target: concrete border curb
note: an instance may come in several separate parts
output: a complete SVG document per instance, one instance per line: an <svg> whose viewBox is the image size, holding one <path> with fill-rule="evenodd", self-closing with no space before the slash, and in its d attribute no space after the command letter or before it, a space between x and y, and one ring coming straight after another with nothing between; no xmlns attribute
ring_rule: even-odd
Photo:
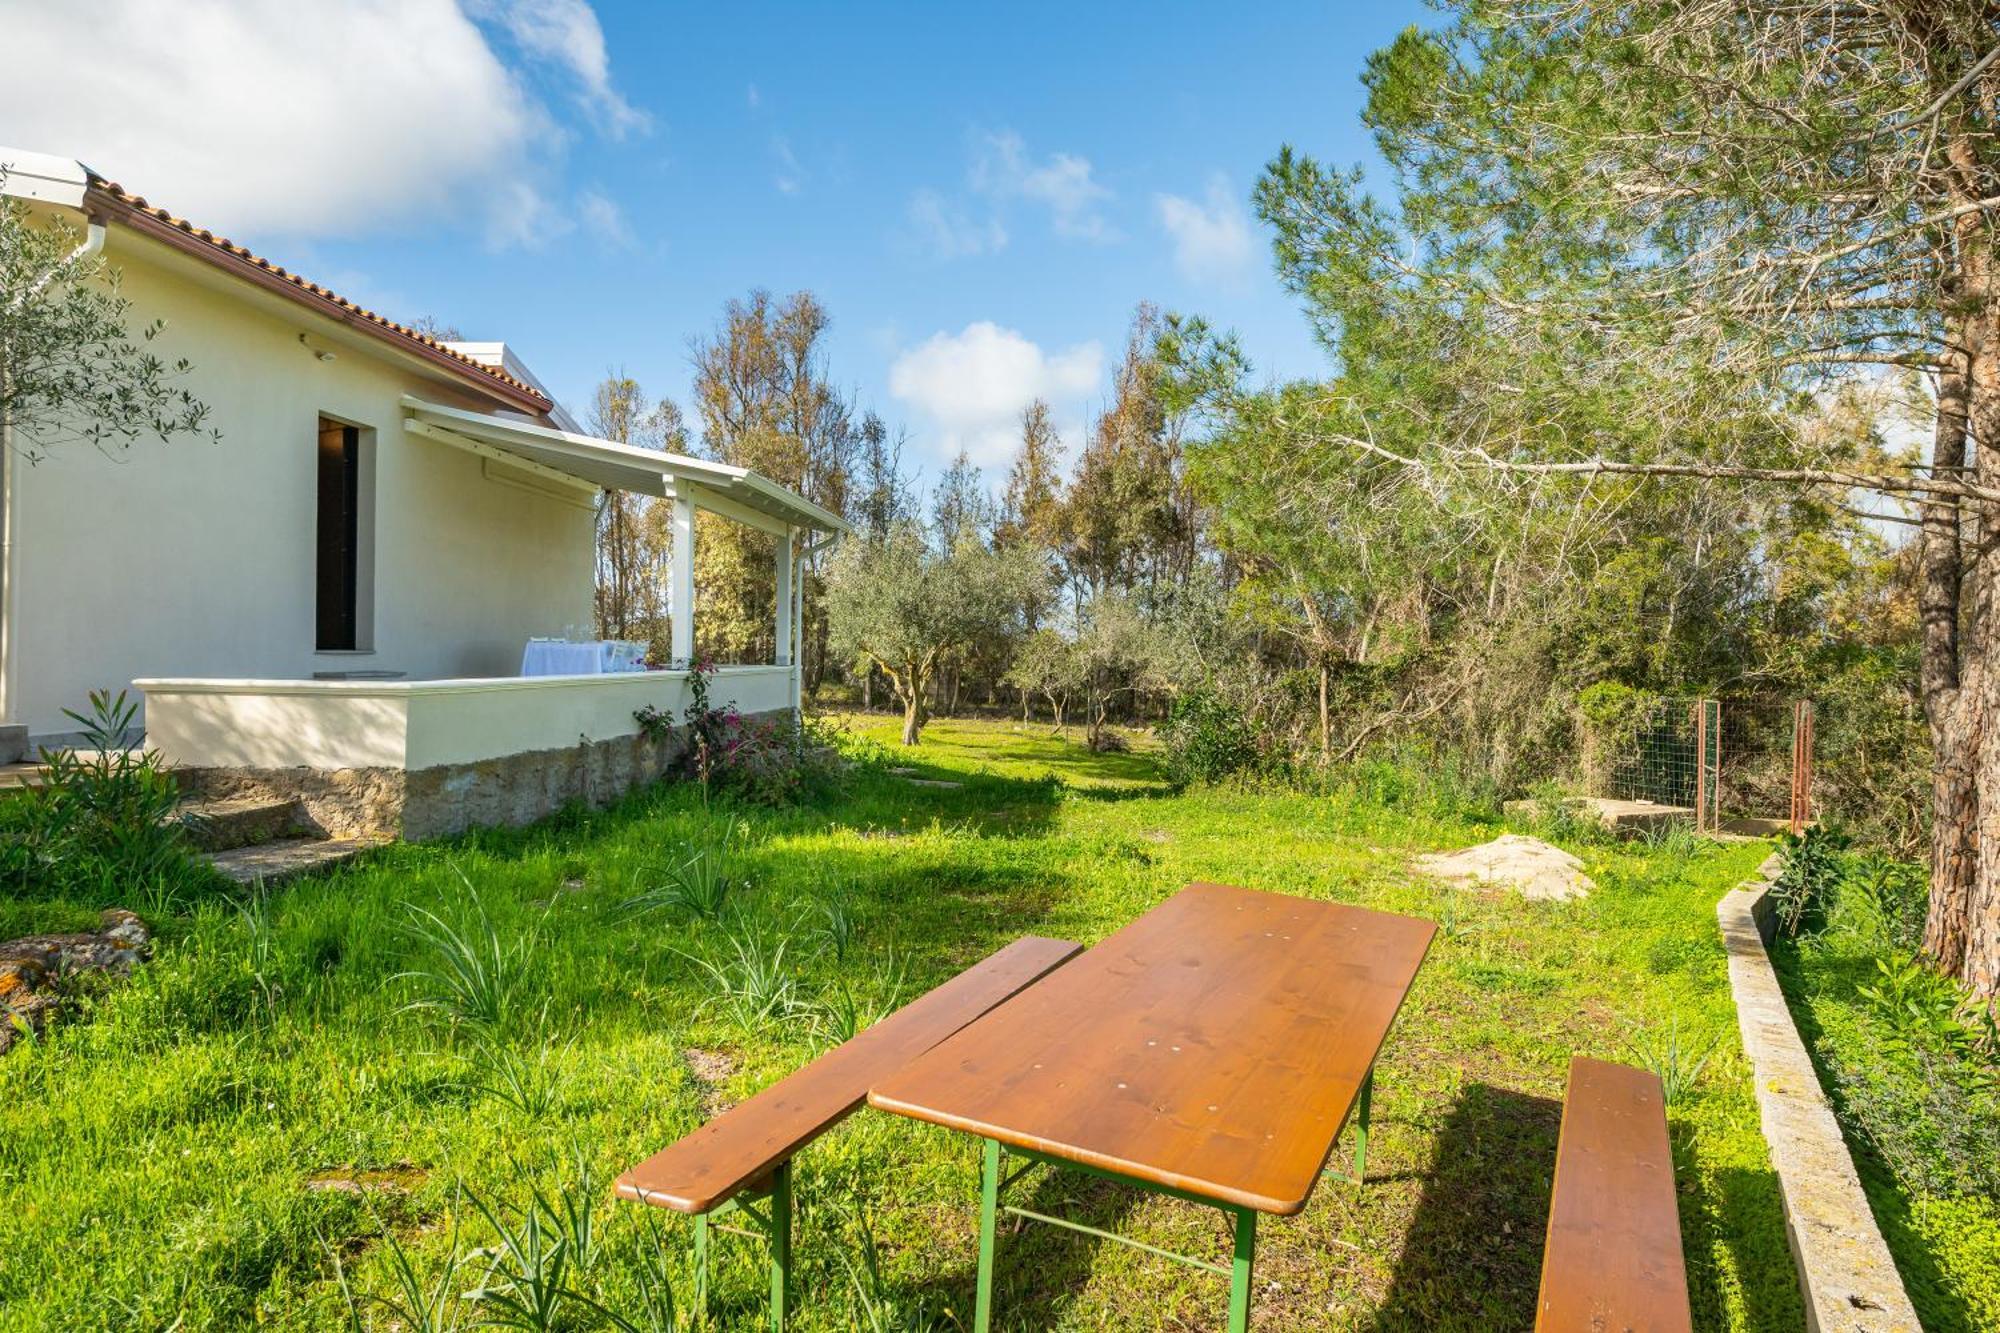
<svg viewBox="0 0 2000 1333"><path fill-rule="evenodd" d="M1781 864L1774 853L1753 877L1720 899L1717 909L1745 1053L1752 1065L1761 1124L1780 1183L1790 1244L1805 1301L1808 1329L1830 1333L1919 1333L1921 1326L1866 1199L1842 1135L1793 1020L1765 946L1775 932L1775 910L1768 898Z"/></svg>

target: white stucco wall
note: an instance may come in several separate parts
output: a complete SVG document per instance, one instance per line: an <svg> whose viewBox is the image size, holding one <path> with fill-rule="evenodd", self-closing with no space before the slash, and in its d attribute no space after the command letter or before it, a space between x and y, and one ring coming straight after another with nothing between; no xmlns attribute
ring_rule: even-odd
<svg viewBox="0 0 2000 1333"><path fill-rule="evenodd" d="M378 342L114 225L107 248L138 322L168 321L154 347L166 358L192 361L188 385L209 407L222 439L143 440L112 458L75 444L17 472L16 699L10 711L37 736L74 730L60 710L79 706L90 688L126 689L142 677L309 678L316 669L391 669L418 679L513 675L526 638L591 620L593 512L575 500L490 478L480 458L404 432L400 400L405 393L475 409L486 405L451 382L373 350ZM315 652L316 437L322 413L373 431L373 651L363 654ZM301 332L336 358L324 362L299 341Z"/></svg>
<svg viewBox="0 0 2000 1333"><path fill-rule="evenodd" d="M148 740L172 764L193 768L283 769L305 767L329 771L374 768L417 770L551 750L638 734L635 711L648 705L678 723L691 701L686 671L649 671L613 675L412 682L284 682L198 679L144 681L151 718ZM777 712L793 706L797 669L789 666L741 666L719 668L711 684L711 703L750 714Z"/></svg>

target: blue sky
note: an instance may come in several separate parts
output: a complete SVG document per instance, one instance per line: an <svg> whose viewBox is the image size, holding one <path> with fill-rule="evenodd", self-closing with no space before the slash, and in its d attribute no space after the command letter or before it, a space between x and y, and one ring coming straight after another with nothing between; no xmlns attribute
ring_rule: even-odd
<svg viewBox="0 0 2000 1333"><path fill-rule="evenodd" d="M76 156L166 205L399 318L431 314L476 338L505 338L573 409L614 366L686 404L690 337L710 331L728 297L811 288L833 312L833 375L911 436L911 457L931 472L961 443L998 468L1022 396L1046 392L1071 439L1101 400L1133 306L1145 299L1235 327L1264 375L1308 374L1324 364L1296 308L1270 274L1267 239L1248 214L1247 194L1262 164L1285 141L1338 163L1374 162L1359 120L1363 58L1428 12L1416 5L1105 6L667 5L556 0L363 0L304 9L257 0L193 0L174 6L99 0L59 9L0 0L0 25L49 50L88 36L104 53L96 87L52 97L31 79L0 95L0 143Z"/></svg>

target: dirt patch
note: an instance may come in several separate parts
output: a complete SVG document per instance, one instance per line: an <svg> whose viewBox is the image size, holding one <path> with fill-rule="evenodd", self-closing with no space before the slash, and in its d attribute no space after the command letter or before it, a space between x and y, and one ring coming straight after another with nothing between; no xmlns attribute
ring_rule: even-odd
<svg viewBox="0 0 2000 1333"><path fill-rule="evenodd" d="M701 1102L705 1118L711 1118L727 1109L731 1104L719 1088L737 1073L739 1066L737 1060L727 1052L688 1047L683 1050L684 1060L701 1089Z"/></svg>
<svg viewBox="0 0 2000 1333"><path fill-rule="evenodd" d="M1582 862L1572 854L1534 838L1509 833L1490 842L1456 852L1422 855L1412 864L1422 874L1460 886L1489 885L1512 888L1528 899L1564 901L1586 897L1597 886L1583 873Z"/></svg>
<svg viewBox="0 0 2000 1333"><path fill-rule="evenodd" d="M329 1168L308 1178L304 1187L310 1192L326 1192L359 1194L371 1191L401 1194L411 1193L428 1179L428 1171L412 1163L400 1162L385 1167L364 1169Z"/></svg>
<svg viewBox="0 0 2000 1333"><path fill-rule="evenodd" d="M102 912L98 931L28 936L0 944L0 1054L4 1054L25 1035L38 1035L61 1003L64 990L75 980L91 976L122 978L151 955L151 935L141 918L128 910L113 908Z"/></svg>

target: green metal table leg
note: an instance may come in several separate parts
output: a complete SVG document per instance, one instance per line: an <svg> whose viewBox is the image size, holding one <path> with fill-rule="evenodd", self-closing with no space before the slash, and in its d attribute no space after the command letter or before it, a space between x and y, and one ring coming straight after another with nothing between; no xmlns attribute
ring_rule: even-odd
<svg viewBox="0 0 2000 1333"><path fill-rule="evenodd" d="M770 1286L771 1326L774 1333L785 1333L792 1258L791 1249L792 1197L791 1164L788 1160L776 1167L773 1173L769 1198Z"/></svg>
<svg viewBox="0 0 2000 1333"><path fill-rule="evenodd" d="M1361 1083L1357 1113L1356 1147L1354 1182L1359 1187L1365 1180L1365 1169L1367 1142L1371 1113L1373 1082L1372 1068Z"/></svg>
<svg viewBox="0 0 2000 1333"><path fill-rule="evenodd" d="M694 1230L695 1305L698 1317L706 1318L709 1274L709 1228L710 1218L706 1212L695 1215Z"/></svg>
<svg viewBox="0 0 2000 1333"><path fill-rule="evenodd" d="M976 1278L974 1333L989 1333L991 1321L992 1291L995 1261L996 1219L1001 1177L1001 1144L996 1140L988 1139L984 1142L981 1192L979 1244Z"/></svg>
<svg viewBox="0 0 2000 1333"><path fill-rule="evenodd" d="M1256 1213L1249 1209L1236 1210L1233 1260L1228 1325L1229 1333L1248 1333L1255 1245Z"/></svg>

